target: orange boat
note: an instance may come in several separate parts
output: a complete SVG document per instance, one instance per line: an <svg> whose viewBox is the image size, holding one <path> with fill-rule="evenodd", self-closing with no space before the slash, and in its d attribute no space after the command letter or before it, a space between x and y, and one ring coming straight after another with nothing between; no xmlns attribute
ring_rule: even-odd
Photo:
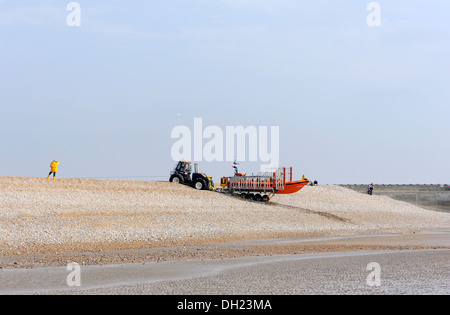
<svg viewBox="0 0 450 315"><path fill-rule="evenodd" d="M298 180L300 181L286 182L284 186L284 189L280 190L277 190L276 194L293 194L301 190L301 189L309 184L309 181L307 180Z"/></svg>
<svg viewBox="0 0 450 315"><path fill-rule="evenodd" d="M246 176L246 174L239 173L235 162L235 175L232 177L223 177L221 180L222 192L225 192L233 194L238 194L243 197L257 201L268 201L276 194L293 194L301 190L305 186L309 184L309 180L303 180L293 181L293 168L280 168L272 172L262 173L256 176Z"/></svg>

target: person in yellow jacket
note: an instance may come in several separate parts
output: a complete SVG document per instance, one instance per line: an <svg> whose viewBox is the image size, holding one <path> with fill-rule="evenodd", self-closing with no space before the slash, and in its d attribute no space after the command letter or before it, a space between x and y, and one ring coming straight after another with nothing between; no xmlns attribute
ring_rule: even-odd
<svg viewBox="0 0 450 315"><path fill-rule="evenodd" d="M58 168L59 162L54 160L50 165L50 166L51 169L49 174L47 178L48 180L53 172L53 180L55 180L56 174L58 170Z"/></svg>

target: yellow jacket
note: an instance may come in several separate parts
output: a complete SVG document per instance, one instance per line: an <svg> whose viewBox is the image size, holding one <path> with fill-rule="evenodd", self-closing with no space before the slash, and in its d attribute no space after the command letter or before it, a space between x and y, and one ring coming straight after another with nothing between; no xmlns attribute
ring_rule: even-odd
<svg viewBox="0 0 450 315"><path fill-rule="evenodd" d="M55 172L55 174L58 170L58 168L59 162L57 161L53 161L50 166L51 170L51 172Z"/></svg>

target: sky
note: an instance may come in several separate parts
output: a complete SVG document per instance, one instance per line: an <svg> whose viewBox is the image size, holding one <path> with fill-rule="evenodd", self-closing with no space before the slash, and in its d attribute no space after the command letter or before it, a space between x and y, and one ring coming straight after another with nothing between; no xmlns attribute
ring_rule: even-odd
<svg viewBox="0 0 450 315"><path fill-rule="evenodd" d="M380 26L368 26L369 1L355 0L218 0L116 1L76 1L81 11L66 10L70 1L52 0L0 0L0 176L47 177L51 160L60 160L59 178L149 178L166 181L175 163L171 151L177 139L172 138L172 131L179 126L186 126L194 132L194 119L201 118L204 126L216 126L225 132L227 126L278 126L280 166L294 167L294 177L299 178L303 175L327 184L450 184L450 0L418 1L414 0L378 1ZM199 162L201 171L213 176L216 181L233 173L231 161L203 161ZM250 161L240 161L241 172L258 173L262 161ZM80 26L70 26L67 20L72 13L79 13Z"/></svg>

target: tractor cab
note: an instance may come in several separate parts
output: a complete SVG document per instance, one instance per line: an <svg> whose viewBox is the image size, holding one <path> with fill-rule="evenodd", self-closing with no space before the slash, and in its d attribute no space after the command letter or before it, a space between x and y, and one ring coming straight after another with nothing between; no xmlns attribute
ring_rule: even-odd
<svg viewBox="0 0 450 315"><path fill-rule="evenodd" d="M170 182L178 183L183 184L187 184L191 182L191 178L192 168L191 162L185 161L179 161L176 165L174 169L171 173Z"/></svg>
<svg viewBox="0 0 450 315"><path fill-rule="evenodd" d="M203 173L199 173L198 168L198 164L195 164L195 169L193 174L192 171L192 166L191 162L187 161L179 161L172 172L169 181L175 183L183 184L192 186L199 190L214 190L214 184L212 178Z"/></svg>

